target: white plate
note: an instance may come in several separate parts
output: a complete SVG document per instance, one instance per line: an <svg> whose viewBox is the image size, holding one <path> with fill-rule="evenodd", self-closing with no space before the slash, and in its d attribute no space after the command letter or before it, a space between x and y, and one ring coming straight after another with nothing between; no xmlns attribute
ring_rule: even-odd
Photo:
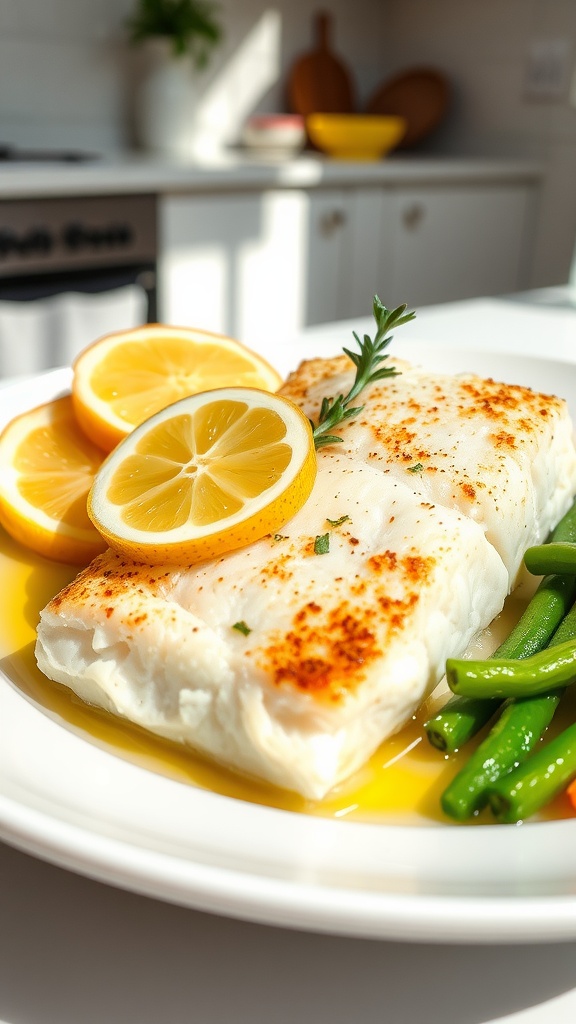
<svg viewBox="0 0 576 1024"><path fill-rule="evenodd" d="M58 864L118 886L204 910L272 924L358 936L421 940L540 941L576 938L576 821L489 827L392 827L309 817L241 802L181 784L131 764L81 737L34 704L4 675L0 689L0 836L16 846ZM576 414L576 365L474 352L461 353L433 347L434 368L471 369L567 396ZM2 420L51 397L68 385L69 371L57 371L2 391ZM402 347L402 356L423 355L418 345ZM332 352L335 343L328 341L320 347Z"/></svg>

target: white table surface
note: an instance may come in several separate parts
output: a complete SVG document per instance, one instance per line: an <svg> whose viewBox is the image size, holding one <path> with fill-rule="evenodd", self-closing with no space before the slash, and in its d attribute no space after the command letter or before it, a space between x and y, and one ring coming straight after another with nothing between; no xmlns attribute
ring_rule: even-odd
<svg viewBox="0 0 576 1024"><path fill-rule="evenodd" d="M293 1024L298 1021L320 1024L420 1024L499 1024L571 1024L576 1018L576 943L487 946L402 943L347 938L292 931L213 916L139 896L82 877L0 844L0 1024L216 1024ZM504 336L518 352L546 355L545 338L554 332L557 353L576 360L576 314L571 293L564 288L508 300L478 300L422 310L416 323L406 328L414 340L446 341L462 336L463 345L497 350ZM301 348L335 331L348 341L349 325L311 330Z"/></svg>
<svg viewBox="0 0 576 1024"><path fill-rule="evenodd" d="M290 1024L480 1024L503 1021L525 1024L572 1024L576 1017L576 943L541 946L486 947L406 944L315 935L238 922L175 907L107 887L37 861L6 847L0 849L0 1019L6 1024Z"/></svg>

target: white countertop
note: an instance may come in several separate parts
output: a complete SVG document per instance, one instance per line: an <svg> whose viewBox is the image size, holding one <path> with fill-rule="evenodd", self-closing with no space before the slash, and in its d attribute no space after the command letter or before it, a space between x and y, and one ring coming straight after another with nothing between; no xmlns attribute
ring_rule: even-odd
<svg viewBox="0 0 576 1024"><path fill-rule="evenodd" d="M5 1024L295 1024L551 1024L572 1024L576 1017L575 961L576 944L511 946L433 945L339 938L250 924L184 909L104 886L0 846L0 1020Z"/></svg>
<svg viewBox="0 0 576 1024"><path fill-rule="evenodd" d="M139 193L163 193L280 187L286 188L343 187L356 185L393 187L432 184L507 182L537 183L543 175L542 165L534 161L468 158L393 157L380 161L362 163L330 160L309 153L287 160L258 160L231 152L205 162L177 162L136 155L109 157L76 163L0 163L0 199L35 198L51 196L92 195Z"/></svg>
<svg viewBox="0 0 576 1024"><path fill-rule="evenodd" d="M344 938L252 924L177 907L92 881L0 845L0 1023L11 1024L178 1024L192 1020L204 1024L293 1024L294 1019L320 1024L380 1024L384 1019L394 1024L569 1024L576 1019L575 943L489 946L410 943ZM463 340L470 349L481 343L487 351L497 351L504 339L518 352L545 356L548 338L554 336L557 355L576 361L576 308L573 290L565 288L496 300L482 299L421 310L410 331L413 342ZM296 346L305 350L314 339L348 337L350 324L309 330Z"/></svg>

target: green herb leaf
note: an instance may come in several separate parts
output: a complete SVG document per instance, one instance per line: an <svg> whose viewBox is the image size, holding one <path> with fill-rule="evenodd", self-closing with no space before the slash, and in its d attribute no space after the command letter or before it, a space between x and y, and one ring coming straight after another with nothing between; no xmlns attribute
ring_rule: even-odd
<svg viewBox="0 0 576 1024"><path fill-rule="evenodd" d="M288 539L287 535L282 535L277 533L273 535L273 541L277 543Z"/></svg>
<svg viewBox="0 0 576 1024"><path fill-rule="evenodd" d="M408 467L407 466L407 471L413 473L417 473L421 472L424 468L423 464L419 463L417 463L412 466Z"/></svg>
<svg viewBox="0 0 576 1024"><path fill-rule="evenodd" d="M319 436L315 436L314 443L317 450L322 447L328 445L342 442L343 439L341 437L332 435L323 435ZM315 424L311 423L314 432L314 425Z"/></svg>
<svg viewBox="0 0 576 1024"><path fill-rule="evenodd" d="M148 39L160 36L170 40L174 56L190 55L194 64L200 69L205 67L213 49L220 41L223 35L223 31L219 16L218 5L210 0L137 0L134 15L125 23L133 44L139 44Z"/></svg>
<svg viewBox="0 0 576 1024"><path fill-rule="evenodd" d="M327 532L326 534L320 535L315 538L314 547L314 551L315 555L320 555L325 554L329 552L330 544L330 536Z"/></svg>
<svg viewBox="0 0 576 1024"><path fill-rule="evenodd" d="M339 395L334 398L325 397L322 402L317 423L311 422L316 449L342 441L340 437L329 433L337 424L358 415L362 411L363 406L352 407L352 403L366 386L378 380L397 375L398 371L393 367L380 365L389 357L383 351L392 339L389 331L413 319L415 315L414 311L406 313L406 303L391 311L386 308L376 295L373 302L373 312L377 329L373 340L366 333L362 341L354 331L354 337L359 347L359 351L343 349L356 367L356 375L352 386L347 395Z"/></svg>
<svg viewBox="0 0 576 1024"><path fill-rule="evenodd" d="M232 628L243 634L244 636L248 636L252 631L247 625L244 621L239 621L233 624Z"/></svg>
<svg viewBox="0 0 576 1024"><path fill-rule="evenodd" d="M344 522L351 522L350 516L346 514L335 520L327 518L326 520L331 527L334 528L341 526Z"/></svg>

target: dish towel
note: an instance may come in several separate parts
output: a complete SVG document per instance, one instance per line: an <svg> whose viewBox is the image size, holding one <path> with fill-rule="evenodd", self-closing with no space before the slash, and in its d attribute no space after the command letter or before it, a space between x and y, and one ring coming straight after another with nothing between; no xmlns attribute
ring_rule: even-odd
<svg viewBox="0 0 576 1024"><path fill-rule="evenodd" d="M134 284L95 294L69 292L43 299L22 302L0 300L0 377L14 377L36 373L56 367L70 365L78 353L89 344L105 334L139 325L146 321L147 299L144 289Z"/></svg>

